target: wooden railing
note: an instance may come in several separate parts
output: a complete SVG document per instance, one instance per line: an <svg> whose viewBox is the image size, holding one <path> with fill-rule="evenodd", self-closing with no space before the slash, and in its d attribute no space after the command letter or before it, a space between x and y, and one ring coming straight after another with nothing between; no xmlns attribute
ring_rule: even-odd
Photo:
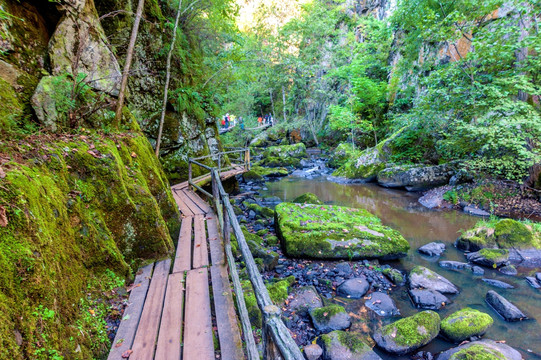
<svg viewBox="0 0 541 360"><path fill-rule="evenodd" d="M225 246L226 255L236 296L237 307L239 311L239 316L243 329L247 355L248 360L259 360L259 356L253 335L247 309L244 301L244 297L231 248L231 232L234 234L245 263L249 279L253 287L258 306L262 313L263 319L262 333L263 337L263 359L303 360L304 358L299 348L294 341L289 331L282 321L280 308L273 304L253 257L229 199L229 194L225 191L220 178L221 173L219 167L212 167L203 164L194 159L189 159L190 169L192 164L202 167L210 172L212 188L212 194L198 186L195 179L191 179L191 171L189 183L204 194L211 200L216 211ZM250 148L239 148L224 152L230 154L236 152L244 153L244 168L249 171L250 163Z"/></svg>

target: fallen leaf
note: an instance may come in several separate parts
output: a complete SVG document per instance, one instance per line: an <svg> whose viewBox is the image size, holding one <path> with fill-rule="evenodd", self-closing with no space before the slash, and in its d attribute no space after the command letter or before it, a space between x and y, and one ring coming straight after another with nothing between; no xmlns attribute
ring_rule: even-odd
<svg viewBox="0 0 541 360"><path fill-rule="evenodd" d="M132 158L136 158L137 156L138 155L134 152L132 152L131 155Z"/></svg>
<svg viewBox="0 0 541 360"><path fill-rule="evenodd" d="M5 227L8 225L8 221L5 208L1 205L0 206L0 225L1 227Z"/></svg>
<svg viewBox="0 0 541 360"><path fill-rule="evenodd" d="M88 310L91 315L95 315L95 311L92 309L90 309Z"/></svg>
<svg viewBox="0 0 541 360"><path fill-rule="evenodd" d="M130 350L126 350L121 356L123 358L129 358L130 356L133 352L131 349Z"/></svg>
<svg viewBox="0 0 541 360"><path fill-rule="evenodd" d="M328 314L328 312L324 312L323 315L324 316L326 317Z"/></svg>
<svg viewBox="0 0 541 360"><path fill-rule="evenodd" d="M121 346L122 346L122 345L124 341L124 339L119 339L115 345L116 348L117 346L117 348Z"/></svg>
<svg viewBox="0 0 541 360"><path fill-rule="evenodd" d="M139 287L141 286L140 282L139 284L133 284L127 288L127 292L129 292L133 290L134 288Z"/></svg>
<svg viewBox="0 0 541 360"><path fill-rule="evenodd" d="M6 177L6 175L3 169L2 168L1 166L0 168L0 179L2 179Z"/></svg>

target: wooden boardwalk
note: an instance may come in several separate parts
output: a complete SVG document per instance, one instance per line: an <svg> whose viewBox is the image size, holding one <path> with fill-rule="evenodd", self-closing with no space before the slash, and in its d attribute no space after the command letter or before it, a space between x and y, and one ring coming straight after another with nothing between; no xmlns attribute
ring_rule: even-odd
<svg viewBox="0 0 541 360"><path fill-rule="evenodd" d="M237 317L233 300L223 242L219 232L217 218L210 206L189 188L187 182L172 187L173 195L182 214L182 223L175 258L163 260L141 268L137 274L123 318L116 335L108 360L120 360L128 358L132 360L203 360L212 359L235 360L245 358ZM221 174L225 177L230 177L242 172L243 167Z"/></svg>

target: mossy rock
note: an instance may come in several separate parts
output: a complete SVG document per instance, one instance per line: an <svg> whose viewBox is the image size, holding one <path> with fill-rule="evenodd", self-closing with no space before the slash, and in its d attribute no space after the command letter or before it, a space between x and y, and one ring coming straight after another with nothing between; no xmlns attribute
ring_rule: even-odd
<svg viewBox="0 0 541 360"><path fill-rule="evenodd" d="M382 273L386 276L396 285L404 285L406 281L406 278L404 274L400 271L396 269L392 268L386 268L382 270Z"/></svg>
<svg viewBox="0 0 541 360"><path fill-rule="evenodd" d="M322 205L323 203L315 194L307 192L297 197L292 201L293 203L306 204L311 204Z"/></svg>
<svg viewBox="0 0 541 360"><path fill-rule="evenodd" d="M328 205L281 203L275 207L275 221L277 232L282 244L282 249L288 256L304 258L337 259L360 259L369 258L396 259L405 255L409 248L409 244L399 232L381 224L381 220L366 210Z"/></svg>
<svg viewBox="0 0 541 360"><path fill-rule="evenodd" d="M245 181L262 181L266 177L283 177L289 174L288 170L282 167L264 167L255 165L251 167L250 171L247 172L242 175Z"/></svg>
<svg viewBox="0 0 541 360"><path fill-rule="evenodd" d="M334 304L332 304L327 306L310 310L310 315L314 326L317 330L321 332L326 333L336 330L343 330L348 328L351 324L350 316L347 313L344 307Z"/></svg>
<svg viewBox="0 0 541 360"><path fill-rule="evenodd" d="M476 252L466 254L468 261L481 265L494 268L500 267L509 264L509 250L505 249L494 249L484 248Z"/></svg>
<svg viewBox="0 0 541 360"><path fill-rule="evenodd" d="M241 285L243 290L244 298L249 317L251 325L257 328L262 328L262 314L258 306L252 284L249 280L242 280Z"/></svg>
<svg viewBox="0 0 541 360"><path fill-rule="evenodd" d="M255 203L244 202L243 204L249 212L251 210L255 212L259 219L260 218L272 218L274 215L274 210L271 210L273 209L267 207L261 206Z"/></svg>
<svg viewBox="0 0 541 360"><path fill-rule="evenodd" d="M458 343L468 339L474 336L480 336L484 334L493 323L493 320L491 316L487 314L471 308L465 308L446 317L441 323L441 331L444 336L454 342Z"/></svg>
<svg viewBox="0 0 541 360"><path fill-rule="evenodd" d="M259 260L262 270L266 270L268 271L274 269L278 263L279 259L279 254L273 251L262 246L263 240L260 236L249 232L244 225L241 228L248 246L255 260Z"/></svg>
<svg viewBox="0 0 541 360"><path fill-rule="evenodd" d="M493 340L484 339L478 341L470 342L443 352L438 356L438 360L522 360L522 355L518 351L507 345L502 343L493 341Z"/></svg>
<svg viewBox="0 0 541 360"><path fill-rule="evenodd" d="M323 347L325 358L332 359L365 360L374 360L381 359L371 348L361 340L361 334L353 332L349 332L337 330L323 335L318 339L318 343Z"/></svg>
<svg viewBox="0 0 541 360"><path fill-rule="evenodd" d="M529 246L539 247L539 243L534 241L534 236L531 228L529 228L524 224L518 221L511 219L502 219L494 226L494 236L500 248L505 248Z"/></svg>
<svg viewBox="0 0 541 360"><path fill-rule="evenodd" d="M0 97L2 100L2 105L0 108L0 131L9 131L13 129L16 125L23 112L23 108L17 97L15 90L9 83L0 78Z"/></svg>
<svg viewBox="0 0 541 360"><path fill-rule="evenodd" d="M391 353L399 355L403 355L413 351L431 342L438 334L440 330L440 316L434 311L427 310L416 314L412 316L404 318L379 329L374 334L374 339L378 346Z"/></svg>
<svg viewBox="0 0 541 360"><path fill-rule="evenodd" d="M266 285L269 295L272 301L277 305L282 305L288 297L288 291L289 287L295 283L295 279L294 276L289 276L288 278L272 283Z"/></svg>
<svg viewBox="0 0 541 360"><path fill-rule="evenodd" d="M349 159L355 158L359 156L360 151L354 149L351 143L340 143L334 150L327 164L330 168L338 168L344 165Z"/></svg>
<svg viewBox="0 0 541 360"><path fill-rule="evenodd" d="M299 143L293 145L273 146L269 147L263 152L262 156L262 160L257 164L258 166L275 167L295 167L299 166L301 159L307 158L306 148L303 143Z"/></svg>

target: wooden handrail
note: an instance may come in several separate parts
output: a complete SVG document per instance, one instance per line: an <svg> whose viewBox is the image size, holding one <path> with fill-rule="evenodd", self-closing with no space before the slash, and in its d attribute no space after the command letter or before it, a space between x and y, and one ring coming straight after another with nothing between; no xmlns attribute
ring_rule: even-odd
<svg viewBox="0 0 541 360"><path fill-rule="evenodd" d="M226 255L231 275L241 322L245 338L247 355L248 360L259 360L259 356L252 331L242 289L236 268L235 261L231 251L230 236L232 231L236 238L239 249L243 257L249 278L252 285L258 306L263 315L263 359L304 360L304 357L281 318L280 308L274 305L269 294L249 248L233 208L229 200L229 195L225 190L220 179L220 166L210 168L212 194L202 189L191 180L191 167L192 163L209 170L209 167L198 162L194 159L189 159L189 183L207 196L211 198L218 217L218 221L224 241ZM241 152L244 156L244 166L245 170L250 170L250 148L243 148L233 152Z"/></svg>

